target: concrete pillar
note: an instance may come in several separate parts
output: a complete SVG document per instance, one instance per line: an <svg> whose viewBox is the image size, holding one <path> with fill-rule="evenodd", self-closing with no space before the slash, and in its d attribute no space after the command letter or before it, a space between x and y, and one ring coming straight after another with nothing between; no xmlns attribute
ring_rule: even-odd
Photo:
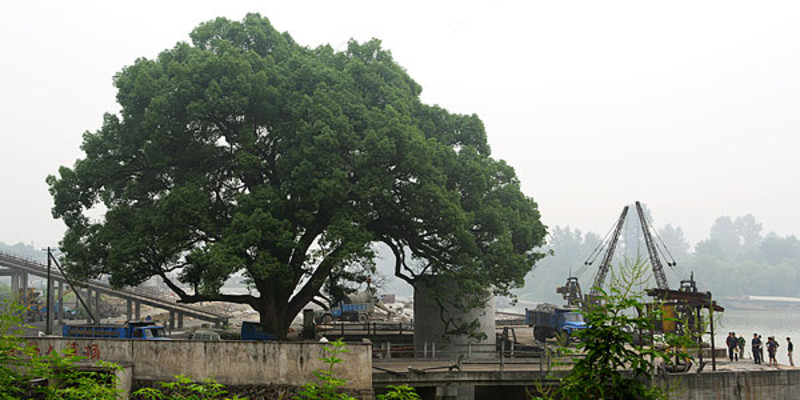
<svg viewBox="0 0 800 400"><path fill-rule="evenodd" d="M435 397L436 400L475 400L475 386L466 386L468 385L457 386L448 384L444 386L437 386Z"/></svg>
<svg viewBox="0 0 800 400"><path fill-rule="evenodd" d="M12 273L11 278L11 284L12 296L15 298L19 298L19 287L20 289L19 282L19 274L16 273Z"/></svg>
<svg viewBox="0 0 800 400"><path fill-rule="evenodd" d="M61 324L63 324L63 320L64 300L63 291L64 293L64 281L58 281L58 287L57 292L58 294L56 304L56 315L57 321Z"/></svg>
<svg viewBox="0 0 800 400"><path fill-rule="evenodd" d="M170 310L169 313L169 323L168 325L170 333L174 328L175 330L175 312L174 310Z"/></svg>
<svg viewBox="0 0 800 400"><path fill-rule="evenodd" d="M85 306L87 309L87 313L91 315L93 314L92 305L92 289L88 287L86 289ZM94 321L88 321L91 322L96 322Z"/></svg>
<svg viewBox="0 0 800 400"><path fill-rule="evenodd" d="M435 400L458 400L458 394L457 387L449 385L444 386L437 386L436 389Z"/></svg>
<svg viewBox="0 0 800 400"><path fill-rule="evenodd" d="M131 299L126 299L126 319L127 321L131 321L132 319L132 315L133 309L132 311L133 305L133 303Z"/></svg>
<svg viewBox="0 0 800 400"><path fill-rule="evenodd" d="M28 310L32 300L32 296L28 296L28 274L23 271L20 275L20 289L25 299L26 300L22 303L27 311ZM28 317L27 315L25 320L29 320Z"/></svg>
<svg viewBox="0 0 800 400"><path fill-rule="evenodd" d="M134 307L135 311L134 312L135 316L135 320L137 321L141 320L141 303L137 301L136 303L135 301Z"/></svg>
<svg viewBox="0 0 800 400"><path fill-rule="evenodd" d="M96 317L98 322L102 319L100 312L101 307L100 306L101 298L101 294L99 291L95 291L95 303L94 307L95 317Z"/></svg>
<svg viewBox="0 0 800 400"><path fill-rule="evenodd" d="M184 314L179 312L178 315L178 319L177 326L178 324L178 329L182 329L184 326Z"/></svg>

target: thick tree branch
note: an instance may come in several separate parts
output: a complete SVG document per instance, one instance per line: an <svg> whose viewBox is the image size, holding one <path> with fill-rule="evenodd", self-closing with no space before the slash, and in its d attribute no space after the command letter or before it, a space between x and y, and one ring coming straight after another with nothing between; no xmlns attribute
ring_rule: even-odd
<svg viewBox="0 0 800 400"><path fill-rule="evenodd" d="M316 239L324 230L324 226L327 225L327 221L323 221L319 219L315 223L310 226L297 242L290 257L289 264L295 272L293 279L293 286L296 287L299 283L303 276L302 264L306 261L308 249L309 249Z"/></svg>
<svg viewBox="0 0 800 400"><path fill-rule="evenodd" d="M291 315L295 315L301 311L301 309L319 293L320 289L329 276L334 266L341 261L341 256L346 246L344 243L338 246L330 253L324 259L313 273L311 277L297 294L291 298L288 308Z"/></svg>
<svg viewBox="0 0 800 400"><path fill-rule="evenodd" d="M219 301L243 304L247 304L252 306L255 304L256 298L251 295L246 295L216 294L211 295L205 294L194 294L190 295L171 280L163 272L158 274L170 289L178 295L180 299L177 303L194 303L208 301Z"/></svg>
<svg viewBox="0 0 800 400"><path fill-rule="evenodd" d="M402 272L402 267L408 268L404 263L405 257L401 250L389 239L385 239L383 242L391 249L394 255L396 260L395 265L395 275L413 286L415 276L410 276L406 275ZM413 275L413 272L408 271Z"/></svg>
<svg viewBox="0 0 800 400"><path fill-rule="evenodd" d="M329 306L322 301L316 298L312 298L311 302L315 304L316 304L322 308L327 311L329 310Z"/></svg>

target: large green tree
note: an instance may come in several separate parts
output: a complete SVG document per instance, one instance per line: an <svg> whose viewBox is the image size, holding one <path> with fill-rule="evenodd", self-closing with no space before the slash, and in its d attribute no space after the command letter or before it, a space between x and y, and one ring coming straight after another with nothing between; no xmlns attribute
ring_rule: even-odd
<svg viewBox="0 0 800 400"><path fill-rule="evenodd" d="M317 296L330 276L349 276L342 271L369 264L375 243L384 242L397 256L396 275L412 282L420 274L456 275L467 282L503 293L519 284L541 254L535 250L546 235L535 202L523 194L512 167L491 157L484 128L477 116L457 115L419 101L421 89L375 40L364 43L351 42L343 52L324 45L313 49L298 45L288 34L276 32L267 19L251 13L241 23L221 18L199 25L191 34L191 43L180 43L153 59L139 59L114 77L121 114L107 114L99 131L85 133L82 148L86 156L47 179L54 202L53 214L69 227L61 243L68 272L85 277L109 274L112 285L134 285L158 275L186 302L225 301L248 304L258 311L264 328L282 338L293 318ZM237 272L247 278L255 290L250 294L225 294L221 285ZM179 280L192 288L185 290L172 278L177 271Z"/></svg>

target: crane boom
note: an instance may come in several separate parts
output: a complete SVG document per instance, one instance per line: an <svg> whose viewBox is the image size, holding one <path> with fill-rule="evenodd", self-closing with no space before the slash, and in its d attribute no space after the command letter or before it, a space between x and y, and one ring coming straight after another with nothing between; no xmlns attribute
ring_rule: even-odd
<svg viewBox="0 0 800 400"><path fill-rule="evenodd" d="M658 254L650 232L649 226L645 218L643 210L639 201L635 202L643 234L651 263L651 266L653 271L657 286L660 289L669 289L669 287L664 269Z"/></svg>
<svg viewBox="0 0 800 400"><path fill-rule="evenodd" d="M603 285L611 265L611 260L614 254L616 247L629 207L625 206L618 220L609 242L607 250L600 265L594 280L594 283L590 291L590 297L593 298L599 294L599 290Z"/></svg>

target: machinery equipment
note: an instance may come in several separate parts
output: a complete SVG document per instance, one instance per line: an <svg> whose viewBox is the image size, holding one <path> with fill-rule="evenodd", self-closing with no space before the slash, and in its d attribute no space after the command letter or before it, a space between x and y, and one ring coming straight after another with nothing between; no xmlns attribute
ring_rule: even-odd
<svg viewBox="0 0 800 400"><path fill-rule="evenodd" d="M583 265L587 267L592 264L594 259L599 255L604 243L607 243L603 256L594 279L589 294L584 297L577 277L570 276L565 285L557 288L556 292L562 295L568 306L578 307L582 309L597 303L597 298L611 268L611 262L616 250L620 235L628 214L629 206L625 206L620 215L607 242L601 243ZM656 281L657 289L669 290L669 286L661 259L659 255L660 250L651 233L652 228L645 215L641 204L638 200L635 204L642 233L647 249L652 270ZM670 259L666 264L671 267L677 265L662 242L662 247Z"/></svg>

